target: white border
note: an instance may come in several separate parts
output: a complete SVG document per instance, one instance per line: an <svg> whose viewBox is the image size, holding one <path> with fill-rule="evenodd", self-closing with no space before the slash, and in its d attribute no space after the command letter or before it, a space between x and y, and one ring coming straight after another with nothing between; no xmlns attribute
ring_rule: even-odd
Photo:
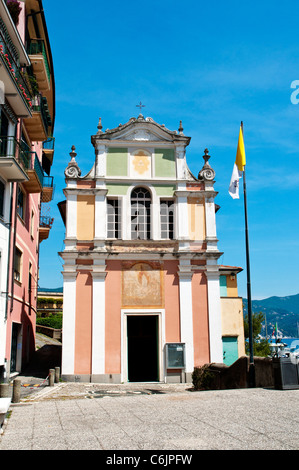
<svg viewBox="0 0 299 470"><path fill-rule="evenodd" d="M138 315L138 316L145 315L158 315L158 342L159 364L159 382L166 382L165 369L165 359L164 355L165 337L165 309L147 309L138 308L134 309L121 309L121 382L128 382L128 373L127 342L127 316Z"/></svg>

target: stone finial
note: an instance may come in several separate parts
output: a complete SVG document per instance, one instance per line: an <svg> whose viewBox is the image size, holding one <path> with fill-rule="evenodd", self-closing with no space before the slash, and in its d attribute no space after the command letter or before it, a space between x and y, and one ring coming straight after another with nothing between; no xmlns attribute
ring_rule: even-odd
<svg viewBox="0 0 299 470"><path fill-rule="evenodd" d="M103 132L102 129L103 128L102 123L101 117L99 118L98 127L97 125L98 132L97 132L98 134Z"/></svg>
<svg viewBox="0 0 299 470"><path fill-rule="evenodd" d="M75 147L74 144L71 148L70 157L71 155L71 162L74 162L75 160L75 156L76 158L77 154L75 151Z"/></svg>
<svg viewBox="0 0 299 470"><path fill-rule="evenodd" d="M70 153L71 159L64 173L66 178L77 178L81 175L81 171L75 159L77 155L77 154L75 151L75 147L74 144L71 148L71 152Z"/></svg>
<svg viewBox="0 0 299 470"><path fill-rule="evenodd" d="M178 129L179 133L179 134L183 134L183 130L184 130L182 126L182 122L180 119L180 124Z"/></svg>
<svg viewBox="0 0 299 470"><path fill-rule="evenodd" d="M215 175L215 171L213 170L208 162L211 156L209 154L209 150L206 148L204 151L203 160L204 158L204 165L198 175L198 179L203 180L211 181L214 179Z"/></svg>

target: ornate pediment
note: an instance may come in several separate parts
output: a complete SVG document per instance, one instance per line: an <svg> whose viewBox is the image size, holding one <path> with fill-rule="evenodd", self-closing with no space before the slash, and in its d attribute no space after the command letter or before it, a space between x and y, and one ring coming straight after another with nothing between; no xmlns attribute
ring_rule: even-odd
<svg viewBox="0 0 299 470"><path fill-rule="evenodd" d="M121 124L116 128L102 131L102 125L101 118L98 126L98 130L97 134L92 136L91 140L94 145L100 141L106 140L128 141L135 142L133 141L152 142L181 142L184 146L188 145L190 141L190 137L188 137L183 134L183 130L180 123L179 131L172 131L166 128L165 125L161 125L155 122L152 118L148 117L144 118L141 114L136 118L131 118L126 124Z"/></svg>
<svg viewBox="0 0 299 470"><path fill-rule="evenodd" d="M162 138L153 133L141 128L142 129L137 129L132 132L129 132L116 138L116 140L121 139L121 140L130 141L160 141L161 139Z"/></svg>

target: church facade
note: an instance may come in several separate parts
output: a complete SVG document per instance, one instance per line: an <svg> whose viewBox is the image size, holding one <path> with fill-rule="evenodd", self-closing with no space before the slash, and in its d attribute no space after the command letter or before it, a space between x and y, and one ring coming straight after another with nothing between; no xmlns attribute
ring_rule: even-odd
<svg viewBox="0 0 299 470"><path fill-rule="evenodd" d="M242 300L237 296L237 274L242 269L219 266L218 261L221 254L217 247L215 191L214 186L215 173L209 163L208 150L204 152L203 166L196 178L190 171L186 161L186 150L191 138L184 135L181 122L178 131L172 131L141 114L136 118L132 118L125 124L104 132L100 120L97 133L90 138L96 154L94 163L88 174L82 176L74 146L70 154L71 159L65 171L65 200L58 205L66 226L64 251L59 254L64 261L62 377L66 380L101 382L190 382L194 367L208 363L224 361L224 338L235 338L236 358L244 353ZM231 292L228 305L223 308L220 290L227 281Z"/></svg>

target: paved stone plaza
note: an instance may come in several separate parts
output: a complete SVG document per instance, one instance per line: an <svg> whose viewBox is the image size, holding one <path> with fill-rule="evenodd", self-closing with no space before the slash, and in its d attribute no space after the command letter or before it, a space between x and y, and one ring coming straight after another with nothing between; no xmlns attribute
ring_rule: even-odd
<svg viewBox="0 0 299 470"><path fill-rule="evenodd" d="M60 383L31 393L19 403L11 405L11 413L0 439L0 450L198 450L299 450L299 390L247 389L195 392L191 392L185 385L139 384L111 386L95 384Z"/></svg>

